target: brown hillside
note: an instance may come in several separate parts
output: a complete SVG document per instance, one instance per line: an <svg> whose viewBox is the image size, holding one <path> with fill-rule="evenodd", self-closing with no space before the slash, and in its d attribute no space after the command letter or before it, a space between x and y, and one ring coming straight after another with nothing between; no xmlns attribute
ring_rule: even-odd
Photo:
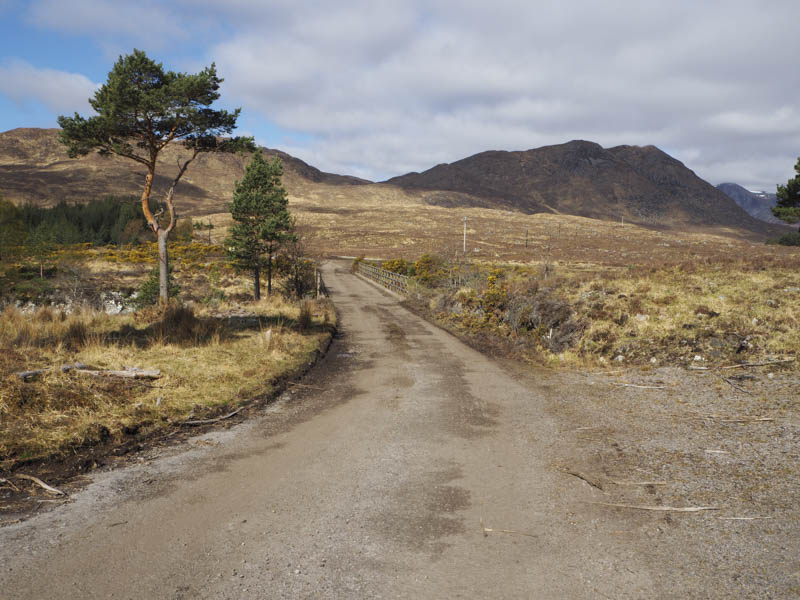
<svg viewBox="0 0 800 600"><path fill-rule="evenodd" d="M143 186L144 171L141 165L126 159L115 157L102 157L94 153L78 159L69 159L64 146L58 142L58 129L21 128L0 133L0 194L18 204L29 202L38 205L48 206L63 200L69 202L81 202L110 195L140 195ZM231 200L234 182L242 177L249 157L231 154L211 154L199 156L187 172L177 190L180 200L179 210L187 214L204 214L224 210L224 204ZM339 185L353 185L369 183L358 178L325 173L288 154L275 150L263 149L268 156L280 155L284 166L283 182L290 194L303 193L307 187L318 184ZM177 163L187 152L177 144L164 151L154 188L156 195L163 194L177 170Z"/></svg>
<svg viewBox="0 0 800 600"><path fill-rule="evenodd" d="M378 185L356 178L323 172L281 151L264 149L267 154L281 156L285 168L284 180L294 212L334 240L352 234L368 248L367 238L399 234L407 245L421 231L435 236L433 214L458 221L465 215L514 215L551 213L638 224L658 229L689 230L762 238L787 231L783 228L761 222L747 215L733 200L698 177L683 164L654 147L621 146L607 150L592 142L575 141L565 144L518 152L489 151L449 164L439 165L423 173L411 173ZM0 193L14 202L53 205L59 201L80 202L109 195L140 195L145 175L139 165L129 160L95 154L71 160L58 140L56 129L17 129L0 134ZM196 216L225 212L232 195L234 181L242 178L248 157L227 154L200 155L177 188L179 214ZM165 150L155 188L156 195L164 193L185 151L177 145Z"/></svg>
<svg viewBox="0 0 800 600"><path fill-rule="evenodd" d="M493 206L530 213L549 212L609 220L624 220L660 228L702 229L708 227L729 227L761 234L774 233L774 229L751 217L727 196L697 176L680 162L653 146L623 146L607 149L589 141L573 141L568 143L524 151L488 151L448 164L442 164L422 173L411 173L390 179L387 183L410 189L438 191L427 200L433 204L460 204L459 198L469 199L461 205Z"/></svg>

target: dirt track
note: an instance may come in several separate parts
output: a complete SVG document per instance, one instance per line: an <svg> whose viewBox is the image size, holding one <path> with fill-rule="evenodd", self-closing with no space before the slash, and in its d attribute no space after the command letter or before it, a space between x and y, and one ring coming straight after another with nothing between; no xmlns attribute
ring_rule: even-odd
<svg viewBox="0 0 800 600"><path fill-rule="evenodd" d="M193 439L186 448L144 455L139 465L95 475L93 482L67 505L0 530L0 596L11 598L633 598L672 597L655 555L647 555L647 531L660 529L663 516L635 515L590 503L615 499L556 468L580 454L578 445L549 408L558 398L575 405L575 392L528 375L515 375L400 307L395 297L348 273L346 265L329 263L324 274L340 314L342 334L325 360L302 385L248 423ZM704 590L701 571L693 584L679 587ZM700 597L718 597L712 588ZM676 544L662 554L680 550Z"/></svg>

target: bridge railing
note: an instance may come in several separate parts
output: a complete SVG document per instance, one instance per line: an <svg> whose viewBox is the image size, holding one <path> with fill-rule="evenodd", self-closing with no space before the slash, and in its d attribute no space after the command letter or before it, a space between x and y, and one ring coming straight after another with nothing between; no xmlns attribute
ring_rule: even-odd
<svg viewBox="0 0 800 600"><path fill-rule="evenodd" d="M371 280L391 290L404 295L408 295L409 291L409 277L383 269L379 267L361 262L357 262L357 269L358 273Z"/></svg>

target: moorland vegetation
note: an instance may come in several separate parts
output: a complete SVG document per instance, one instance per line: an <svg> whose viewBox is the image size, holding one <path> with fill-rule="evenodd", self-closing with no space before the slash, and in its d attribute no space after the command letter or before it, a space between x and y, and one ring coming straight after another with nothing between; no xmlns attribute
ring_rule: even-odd
<svg viewBox="0 0 800 600"><path fill-rule="evenodd" d="M636 365L647 368L666 365L703 366L798 357L800 350L800 312L797 298L800 293L800 274L795 256L691 261L665 266L596 267L590 271L567 264L518 264L484 261L447 260L440 255L425 254L412 263L400 258L382 262L382 268L411 276L413 283L408 303L485 351L548 366Z"/></svg>

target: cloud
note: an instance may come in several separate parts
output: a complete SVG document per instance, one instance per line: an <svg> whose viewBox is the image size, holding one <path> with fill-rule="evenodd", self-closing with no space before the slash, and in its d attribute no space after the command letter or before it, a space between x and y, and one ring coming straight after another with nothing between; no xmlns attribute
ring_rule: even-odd
<svg viewBox="0 0 800 600"><path fill-rule="evenodd" d="M191 24L187 16L176 13L162 3L152 0L132 2L125 0L35 0L29 4L26 15L28 22L35 26L74 35L84 35L96 39L109 55L115 57L121 52L128 52L133 45L145 46L151 49L161 49L177 42L185 42L189 37L186 25Z"/></svg>
<svg viewBox="0 0 800 600"><path fill-rule="evenodd" d="M110 54L137 46L157 52L168 68L196 71L214 60L224 81L222 98L228 106L242 106L249 128L262 136L269 130L273 145L284 142L273 132L293 132L298 140L284 149L323 169L379 179L457 159L488 149L524 149L585 138L607 146L622 144L656 144L711 181L748 179L747 186L767 187L784 180L800 149L800 115L795 108L800 72L795 65L800 48L794 25L800 20L800 5L794 0L771 0L767 5L756 0L659 1L523 0L403 0L334 2L177 0L168 4L147 0L137 4L121 0L34 0L27 14L38 26L89 36Z"/></svg>
<svg viewBox="0 0 800 600"><path fill-rule="evenodd" d="M17 59L9 59L0 64L0 93L19 104L25 104L32 101L41 103L56 114L69 114L77 111L83 114L92 113L88 100L99 86L83 75L50 69L37 68L25 61Z"/></svg>
<svg viewBox="0 0 800 600"><path fill-rule="evenodd" d="M771 170L754 138L770 139L775 147L789 148L800 132L800 123L792 107L800 78L793 62L800 48L792 29L800 13L794 2L775 2L769 12L754 2L665 3L517 2L498 0L489 6L484 2L390 3L386 5L321 3L312 11L284 1L260 12L242 4L226 5L226 18L239 24L239 33L213 47L209 53L226 79L224 93L284 129L303 131L311 141L290 149L321 168L380 178L453 160L487 149L524 149L575 138L590 139L607 146L619 144L654 144L692 160L688 165L707 178L776 177L791 156L769 152L776 164ZM753 168L742 171L748 147L752 148Z"/></svg>

